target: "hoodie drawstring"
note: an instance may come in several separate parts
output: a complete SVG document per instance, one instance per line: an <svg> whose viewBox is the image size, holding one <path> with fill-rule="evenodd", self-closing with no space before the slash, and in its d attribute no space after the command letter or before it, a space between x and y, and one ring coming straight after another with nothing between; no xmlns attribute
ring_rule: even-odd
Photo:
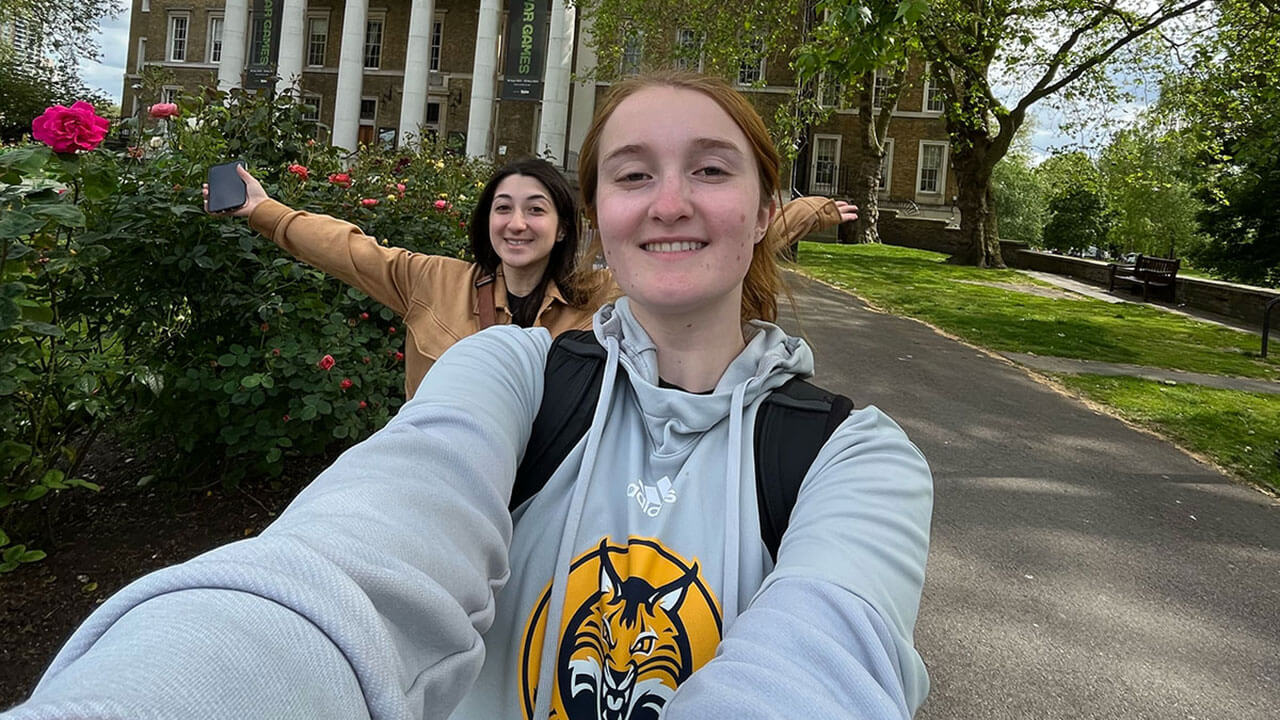
<svg viewBox="0 0 1280 720"><path fill-rule="evenodd" d="M729 413L729 431L727 451L725 488L726 510L724 536L722 590L722 627L726 633L738 614L739 574L738 556L740 539L741 467L743 463L742 430L747 383L743 382L735 387Z"/></svg>
<svg viewBox="0 0 1280 720"><path fill-rule="evenodd" d="M604 341L608 353L598 402L591 423L582 463L576 478L555 563L540 659L538 681L533 718L537 720L549 720L556 675L555 668L560 632L574 545L580 526L589 483L598 454L598 448L607 416L618 368L620 351L617 338L607 336Z"/></svg>

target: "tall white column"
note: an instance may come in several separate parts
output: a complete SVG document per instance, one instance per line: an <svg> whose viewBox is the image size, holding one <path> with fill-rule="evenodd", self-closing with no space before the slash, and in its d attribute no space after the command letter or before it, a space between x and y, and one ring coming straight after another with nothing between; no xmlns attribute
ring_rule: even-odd
<svg viewBox="0 0 1280 720"><path fill-rule="evenodd" d="M343 22L338 76L336 90L333 129L333 145L348 150L356 150L358 142L358 132L363 76L363 61L367 16L367 0L346 0Z"/></svg>
<svg viewBox="0 0 1280 720"><path fill-rule="evenodd" d="M221 41L221 53L218 74L218 89L224 91L242 86L242 74L245 66L247 47L246 39L249 16L249 0L227 0L226 4Z"/></svg>
<svg viewBox="0 0 1280 720"><path fill-rule="evenodd" d="M570 113L571 119L566 154L573 153L575 157L579 152L595 113L596 83L593 77L582 78L583 74L591 75L597 64L597 56L589 42L591 31L588 21L583 17L577 33L577 69L580 76L574 83L573 101ZM576 159L568 168L571 172L576 171Z"/></svg>
<svg viewBox="0 0 1280 720"><path fill-rule="evenodd" d="M402 144L406 143L411 134L415 143L421 139L421 125L425 122L431 39L435 11L434 0L412 0L403 82L399 130L399 137Z"/></svg>
<svg viewBox="0 0 1280 720"><path fill-rule="evenodd" d="M565 159L566 130L568 117L569 88L574 46L575 8L566 6L565 0L551 0L551 11L540 123L536 152L540 155L550 152L552 164L561 165Z"/></svg>
<svg viewBox="0 0 1280 720"><path fill-rule="evenodd" d="M277 65L277 74L279 78L276 88L278 95L298 87L303 66L306 43L306 10L307 0L284 0L280 20L281 24L280 41Z"/></svg>
<svg viewBox="0 0 1280 720"><path fill-rule="evenodd" d="M486 157L489 153L489 141L494 105L498 43L498 34L501 8L498 0L481 0L473 66L466 151L469 157Z"/></svg>

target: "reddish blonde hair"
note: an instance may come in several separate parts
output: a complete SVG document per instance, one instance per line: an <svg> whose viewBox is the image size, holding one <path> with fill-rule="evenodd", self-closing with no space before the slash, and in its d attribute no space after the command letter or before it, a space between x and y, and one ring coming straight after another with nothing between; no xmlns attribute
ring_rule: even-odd
<svg viewBox="0 0 1280 720"><path fill-rule="evenodd" d="M743 95L719 78L683 71L665 71L630 77L614 85L594 117L579 154L579 180L584 209L594 225L596 214L595 200L598 183L599 140L603 127L623 100L641 90L653 87L668 87L698 92L710 98L725 111L745 135L759 170L762 205L772 202L779 189L781 159L760 116ZM754 246L751 262L743 283L741 316L744 321L757 319L774 322L777 316L777 295L782 285L777 259L781 240L771 224L763 239Z"/></svg>

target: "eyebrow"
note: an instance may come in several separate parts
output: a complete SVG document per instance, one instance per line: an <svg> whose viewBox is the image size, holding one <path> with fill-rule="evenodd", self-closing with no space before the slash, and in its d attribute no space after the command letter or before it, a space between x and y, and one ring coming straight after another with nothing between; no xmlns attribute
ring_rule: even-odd
<svg viewBox="0 0 1280 720"><path fill-rule="evenodd" d="M550 201L546 195L541 193L536 193L524 197L523 201L538 200ZM515 197L508 193L500 193L495 196L493 200L504 199L514 201Z"/></svg>
<svg viewBox="0 0 1280 720"><path fill-rule="evenodd" d="M696 138L692 144L700 150L715 149L728 151L740 157L743 153L737 145L726 139L713 137ZM639 144L626 144L605 155L600 162L602 165L623 156L644 154L646 147Z"/></svg>

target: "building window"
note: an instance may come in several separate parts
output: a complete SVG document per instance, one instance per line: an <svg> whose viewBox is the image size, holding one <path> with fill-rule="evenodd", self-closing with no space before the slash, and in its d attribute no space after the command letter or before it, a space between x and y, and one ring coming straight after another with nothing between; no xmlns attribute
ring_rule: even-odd
<svg viewBox="0 0 1280 720"><path fill-rule="evenodd" d="M890 78L880 70L877 70L874 75L872 105L874 109L879 110L882 106L882 100L888 89Z"/></svg>
<svg viewBox="0 0 1280 720"><path fill-rule="evenodd" d="M944 100L940 88L931 80L930 73L931 64L926 63L924 71L923 108L925 112L941 113L945 110Z"/></svg>
<svg viewBox="0 0 1280 720"><path fill-rule="evenodd" d="M844 108L844 86L840 83L831 78L825 73L819 76L817 83L817 98L820 106L828 108Z"/></svg>
<svg viewBox="0 0 1280 720"><path fill-rule="evenodd" d="M377 98L366 97L361 99L360 108L360 120L361 124L372 125L376 119L377 111Z"/></svg>
<svg viewBox="0 0 1280 720"><path fill-rule="evenodd" d="M322 96L318 94L303 94L301 99L303 104L302 113L302 119L308 121L319 122L322 103Z"/></svg>
<svg viewBox="0 0 1280 720"><path fill-rule="evenodd" d="M841 137L837 135L815 135L813 145L813 153L810 171L810 193L821 195L834 195L838 189L839 162L840 156Z"/></svg>
<svg viewBox="0 0 1280 720"><path fill-rule="evenodd" d="M167 59L172 62L183 62L186 58L189 20L189 15L185 14L173 14L169 15L168 32L168 48Z"/></svg>
<svg viewBox="0 0 1280 720"><path fill-rule="evenodd" d="M625 76L639 74L642 62L644 39L641 31L629 30L624 40L621 64L621 74Z"/></svg>
<svg viewBox="0 0 1280 720"><path fill-rule="evenodd" d="M748 46L748 55L740 63L738 73L738 83L744 85L751 85L760 81L764 75L764 51L763 40L755 39Z"/></svg>
<svg viewBox="0 0 1280 720"><path fill-rule="evenodd" d="M703 67L703 60L701 48L701 42L697 34L693 29L682 28L677 30L676 41L677 50L676 67L681 70L696 71L702 72Z"/></svg>
<svg viewBox="0 0 1280 720"><path fill-rule="evenodd" d="M135 67L135 73L141 73L145 64L146 58L147 38L143 36L138 38L138 43Z"/></svg>
<svg viewBox="0 0 1280 720"><path fill-rule="evenodd" d="M947 143L941 143L922 141L920 147L919 166L917 186L917 192L924 194L942 194L943 188L947 147Z"/></svg>
<svg viewBox="0 0 1280 720"><path fill-rule="evenodd" d="M310 17L308 21L308 34L307 65L314 67L321 67L325 64L329 23L327 17Z"/></svg>
<svg viewBox="0 0 1280 720"><path fill-rule="evenodd" d="M140 10L142 12L150 12L150 0L142 0Z"/></svg>
<svg viewBox="0 0 1280 720"><path fill-rule="evenodd" d="M380 69L381 52L384 21L380 18L368 20L366 24L366 29L364 51L364 69Z"/></svg>
<svg viewBox="0 0 1280 720"><path fill-rule="evenodd" d="M436 72L440 72L441 52L443 29L443 19L437 18L433 22L429 55L429 71Z"/></svg>
<svg viewBox="0 0 1280 720"><path fill-rule="evenodd" d="M176 86L164 86L161 90L161 102L166 103L177 103L180 88Z"/></svg>
<svg viewBox="0 0 1280 720"><path fill-rule="evenodd" d="M207 63L219 63L221 59L222 43L222 38L224 23L224 18L219 15L210 15L208 21L208 38L206 44L207 49Z"/></svg>
<svg viewBox="0 0 1280 720"><path fill-rule="evenodd" d="M885 142L885 150L881 161L880 174L877 190L883 194L888 194L891 187L893 160L894 140L888 137Z"/></svg>

